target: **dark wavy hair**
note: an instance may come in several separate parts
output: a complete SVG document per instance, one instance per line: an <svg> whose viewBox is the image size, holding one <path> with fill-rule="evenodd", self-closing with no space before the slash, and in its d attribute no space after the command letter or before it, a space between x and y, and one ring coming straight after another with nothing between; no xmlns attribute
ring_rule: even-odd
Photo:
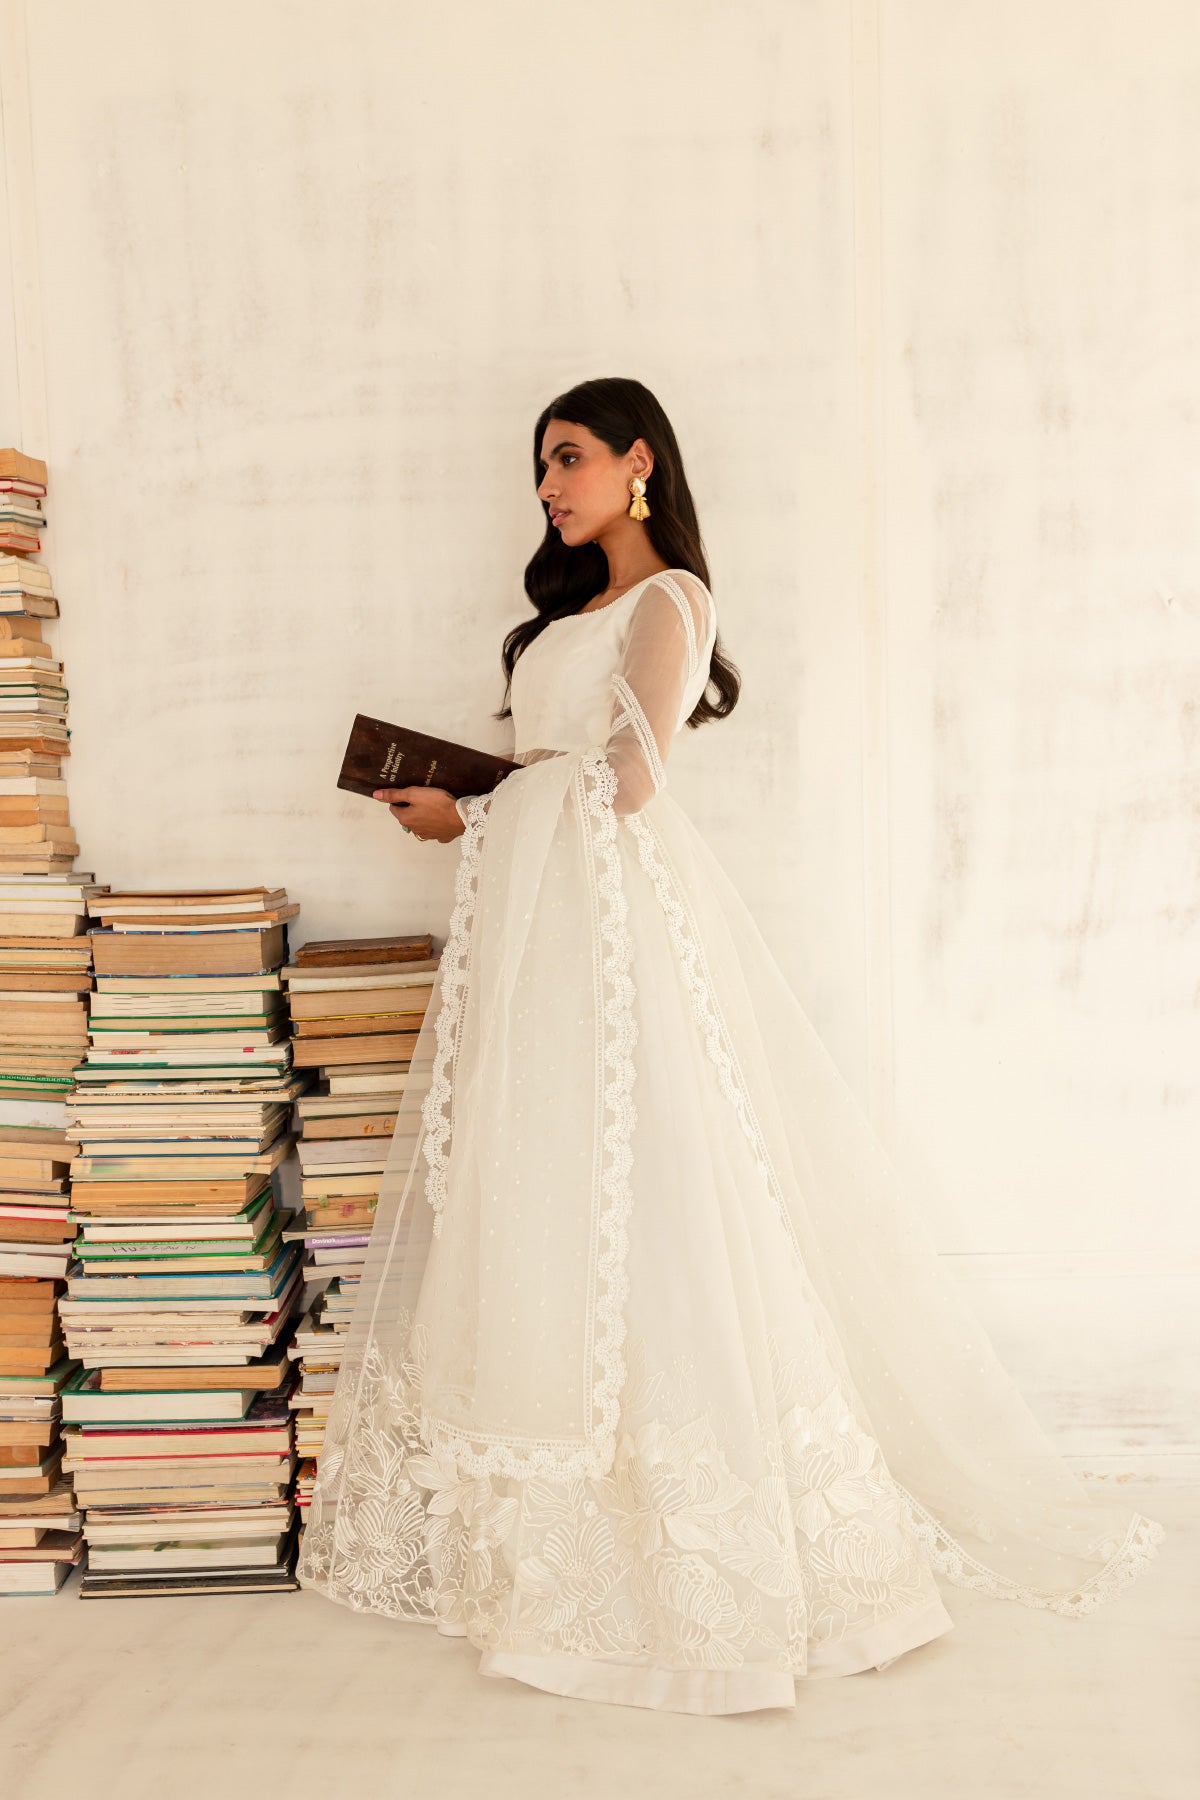
<svg viewBox="0 0 1200 1800"><path fill-rule="evenodd" d="M534 430L533 453L535 489L541 482L540 448L551 417L584 426L618 455L624 455L641 436L655 456L646 495L651 511L644 527L654 548L669 567L689 570L709 587L708 568L697 517L674 430L657 398L639 381L621 378L598 378L580 383L555 397L540 413ZM494 716L498 721L512 716L509 696L514 663L551 621L577 612L609 583L606 553L594 542L570 549L550 522L549 506L544 503L545 535L525 568L524 585L536 615L516 625L503 642L502 658L506 679L504 705ZM686 722L689 727L729 716L737 702L741 685L740 670L724 656L717 633L706 688Z"/></svg>

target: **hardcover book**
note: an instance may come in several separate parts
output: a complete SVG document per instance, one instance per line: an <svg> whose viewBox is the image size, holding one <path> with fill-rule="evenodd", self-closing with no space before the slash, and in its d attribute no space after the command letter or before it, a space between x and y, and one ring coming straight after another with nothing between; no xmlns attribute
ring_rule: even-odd
<svg viewBox="0 0 1200 1800"><path fill-rule="evenodd" d="M372 965L432 960L433 954L431 934L410 934L399 936L334 940L311 940L294 953L295 969L307 969L326 966L341 967L353 964ZM289 979L292 971L290 967L283 972Z"/></svg>
<svg viewBox="0 0 1200 1800"><path fill-rule="evenodd" d="M504 777L522 765L493 753L478 750L363 715L356 714L337 782L339 788L369 797L380 787L424 786L446 790L456 798L491 791Z"/></svg>

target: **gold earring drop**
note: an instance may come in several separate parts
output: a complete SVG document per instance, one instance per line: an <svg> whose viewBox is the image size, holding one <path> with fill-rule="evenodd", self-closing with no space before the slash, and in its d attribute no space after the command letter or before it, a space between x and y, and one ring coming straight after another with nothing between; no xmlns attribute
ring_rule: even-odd
<svg viewBox="0 0 1200 1800"><path fill-rule="evenodd" d="M629 508L629 516L638 520L644 520L649 516L650 512L649 506L643 497L646 491L646 482L640 477L635 477L629 484L630 490L634 497Z"/></svg>

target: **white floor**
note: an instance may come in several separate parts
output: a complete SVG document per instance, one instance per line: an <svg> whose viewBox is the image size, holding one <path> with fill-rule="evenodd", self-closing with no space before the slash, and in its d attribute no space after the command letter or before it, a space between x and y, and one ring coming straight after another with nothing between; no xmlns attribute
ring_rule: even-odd
<svg viewBox="0 0 1200 1800"><path fill-rule="evenodd" d="M1168 1528L1159 1556L1136 1584L1085 1620L1071 1620L943 1587L956 1629L880 1671L800 1685L796 1710L707 1719L567 1700L476 1674L476 1650L423 1626L351 1614L315 1595L83 1603L66 1589L53 1601L0 1601L0 1795L10 1800L270 1800L427 1800L577 1800L674 1800L910 1800L1191 1800L1200 1790L1200 1638L1200 1523L1194 1491L1157 1481L1125 1488L1132 1503Z"/></svg>

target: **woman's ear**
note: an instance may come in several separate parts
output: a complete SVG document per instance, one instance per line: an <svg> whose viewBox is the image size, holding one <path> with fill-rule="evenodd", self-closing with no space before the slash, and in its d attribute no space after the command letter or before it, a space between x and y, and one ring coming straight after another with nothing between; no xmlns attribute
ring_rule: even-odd
<svg viewBox="0 0 1200 1800"><path fill-rule="evenodd" d="M644 479L651 473L654 463L654 454L643 437L637 437L630 448L630 453L634 459L631 473Z"/></svg>

